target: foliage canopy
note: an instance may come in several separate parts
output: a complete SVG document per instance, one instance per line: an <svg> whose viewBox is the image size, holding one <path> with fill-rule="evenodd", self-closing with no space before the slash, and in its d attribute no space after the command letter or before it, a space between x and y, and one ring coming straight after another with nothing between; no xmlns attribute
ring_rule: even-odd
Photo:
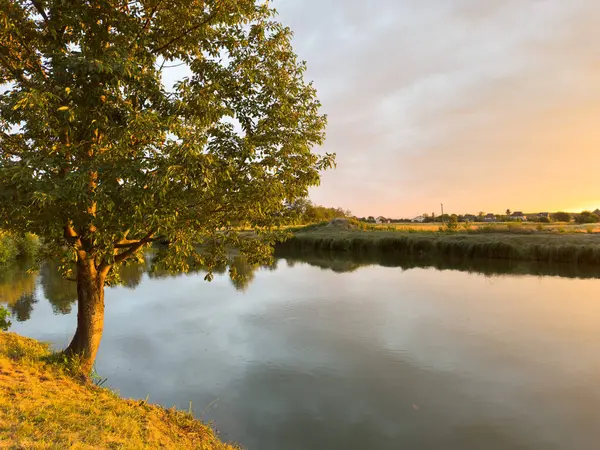
<svg viewBox="0 0 600 450"><path fill-rule="evenodd" d="M319 172L334 165L334 155L319 156L310 150L323 142L326 122L313 86L302 79L306 65L298 60L290 44L291 31L274 20L275 10L251 0L162 0L71 2L60 0L0 0L0 135L0 228L39 234L54 254L61 254L66 240L72 261L83 251L92 258L97 270L111 273L106 283L119 281L111 267L135 256L156 239L170 242L158 259L168 268L185 271L198 264L210 270L226 257L226 246L237 246L252 261L264 260L278 234L264 233L264 239L241 239L232 223L249 223L263 231L285 222L286 203L306 196L309 187L319 183ZM173 75L172 66L181 64L185 74L170 86L164 81ZM204 252L197 252L195 244L203 244Z"/></svg>

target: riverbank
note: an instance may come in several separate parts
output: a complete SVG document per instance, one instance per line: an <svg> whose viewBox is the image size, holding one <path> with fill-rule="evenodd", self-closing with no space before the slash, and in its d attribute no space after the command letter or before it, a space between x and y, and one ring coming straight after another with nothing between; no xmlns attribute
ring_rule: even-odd
<svg viewBox="0 0 600 450"><path fill-rule="evenodd" d="M50 362L52 354L46 344L11 333L0 332L0 442L11 448L95 448L178 448L210 450L235 450L239 448L219 441L211 428L195 419L191 414L173 409L167 409L141 401L121 398L111 390L90 384L83 384L70 376L62 364Z"/></svg>
<svg viewBox="0 0 600 450"><path fill-rule="evenodd" d="M385 231L352 229L348 224L328 225L307 227L294 230L292 237L283 243L279 244L279 248L285 250L313 250L330 252L396 254L405 255L474 258L505 259L557 263L600 264L600 234L587 233L507 232L427 232Z"/></svg>

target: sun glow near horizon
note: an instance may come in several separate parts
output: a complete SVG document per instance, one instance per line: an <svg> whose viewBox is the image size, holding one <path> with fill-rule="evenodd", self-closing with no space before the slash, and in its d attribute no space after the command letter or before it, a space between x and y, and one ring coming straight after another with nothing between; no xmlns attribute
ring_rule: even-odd
<svg viewBox="0 0 600 450"><path fill-rule="evenodd" d="M442 202L446 213L476 213L481 210L498 214L510 209L528 213L565 210L571 212L600 209L600 183L596 182L600 165L600 76L600 42L597 38L600 2L594 0L518 2L483 2L476 0L434 0L430 2L383 0L366 16L363 3L357 0L303 1L282 0L279 9L282 20L295 30L294 42L301 58L308 62L307 76L314 81L329 121L324 151L337 153L337 170L325 173L320 187L310 196L317 204L347 208L359 216L413 217L426 212L439 214Z"/></svg>

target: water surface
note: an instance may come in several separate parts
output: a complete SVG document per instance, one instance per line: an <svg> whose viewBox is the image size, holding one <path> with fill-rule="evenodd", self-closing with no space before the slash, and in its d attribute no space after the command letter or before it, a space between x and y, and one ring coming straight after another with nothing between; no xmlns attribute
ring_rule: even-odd
<svg viewBox="0 0 600 450"><path fill-rule="evenodd" d="M233 285L224 273L208 284L201 274L153 277L134 267L125 276L128 286L107 289L105 332L98 357L97 371L125 397L147 398L164 405L193 410L198 417L213 422L224 439L240 442L249 450L363 449L597 449L600 441L600 282L590 268L579 273L571 268L482 264L480 274L476 264L428 263L378 261L370 258L331 259L322 255L287 256L272 267L247 271L247 281ZM28 275L17 269L0 274L0 300L8 302L15 315L13 331L65 347L76 325L75 287L57 277L53 267L45 266L39 274Z"/></svg>

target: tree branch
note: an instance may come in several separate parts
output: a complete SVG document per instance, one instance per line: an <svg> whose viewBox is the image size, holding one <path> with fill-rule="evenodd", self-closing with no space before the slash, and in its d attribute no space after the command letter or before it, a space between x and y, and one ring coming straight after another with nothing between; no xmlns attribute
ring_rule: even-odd
<svg viewBox="0 0 600 450"><path fill-rule="evenodd" d="M44 79L47 80L48 76L44 69L42 64L35 52L30 49L24 41L22 36L20 34L14 33L22 48L27 52L30 57L30 61L35 63Z"/></svg>
<svg viewBox="0 0 600 450"><path fill-rule="evenodd" d="M148 26L153 18L159 7L162 2L162 0L161 0L157 2L157 4L152 9L147 17L145 22L141 29L137 32L135 37L134 42L137 42L144 31L146 31Z"/></svg>
<svg viewBox="0 0 600 450"><path fill-rule="evenodd" d="M32 87L30 80L28 80L20 70L16 69L14 69L4 57L4 56L0 54L0 60L3 64L4 68L10 72L14 78L19 80L26 86L30 88Z"/></svg>
<svg viewBox="0 0 600 450"><path fill-rule="evenodd" d="M128 249L123 252L116 255L114 259L115 264L118 264L124 261L131 256L138 250L143 246L151 242L156 231L150 231L145 237L141 239L136 243L131 243Z"/></svg>
<svg viewBox="0 0 600 450"><path fill-rule="evenodd" d="M143 243L148 243L155 242L165 237L165 236L160 235L162 236L158 236L151 238L147 238L136 240L128 240L124 239L114 244L114 248L121 249L130 248L135 246L141 242L144 241Z"/></svg>
<svg viewBox="0 0 600 450"><path fill-rule="evenodd" d="M151 52L152 54L156 54L164 50L174 43L190 34L193 31L205 25L216 16L217 12L215 11L208 16L201 22L185 31L172 39L165 44Z"/></svg>
<svg viewBox="0 0 600 450"><path fill-rule="evenodd" d="M141 33L146 30L151 21L154 17L155 13L157 12L159 7L162 2L162 0L161 0L157 2L157 3L151 11L147 18L145 23L139 33L137 34L136 39L140 37Z"/></svg>
<svg viewBox="0 0 600 450"><path fill-rule="evenodd" d="M79 249L80 248L82 244L79 236L76 232L72 226L72 225L69 224L64 227L64 237L67 242L72 245L76 245Z"/></svg>
<svg viewBox="0 0 600 450"><path fill-rule="evenodd" d="M31 2L42 17L47 26L49 26L49 19L47 15L39 1L35 0L31 0Z"/></svg>

